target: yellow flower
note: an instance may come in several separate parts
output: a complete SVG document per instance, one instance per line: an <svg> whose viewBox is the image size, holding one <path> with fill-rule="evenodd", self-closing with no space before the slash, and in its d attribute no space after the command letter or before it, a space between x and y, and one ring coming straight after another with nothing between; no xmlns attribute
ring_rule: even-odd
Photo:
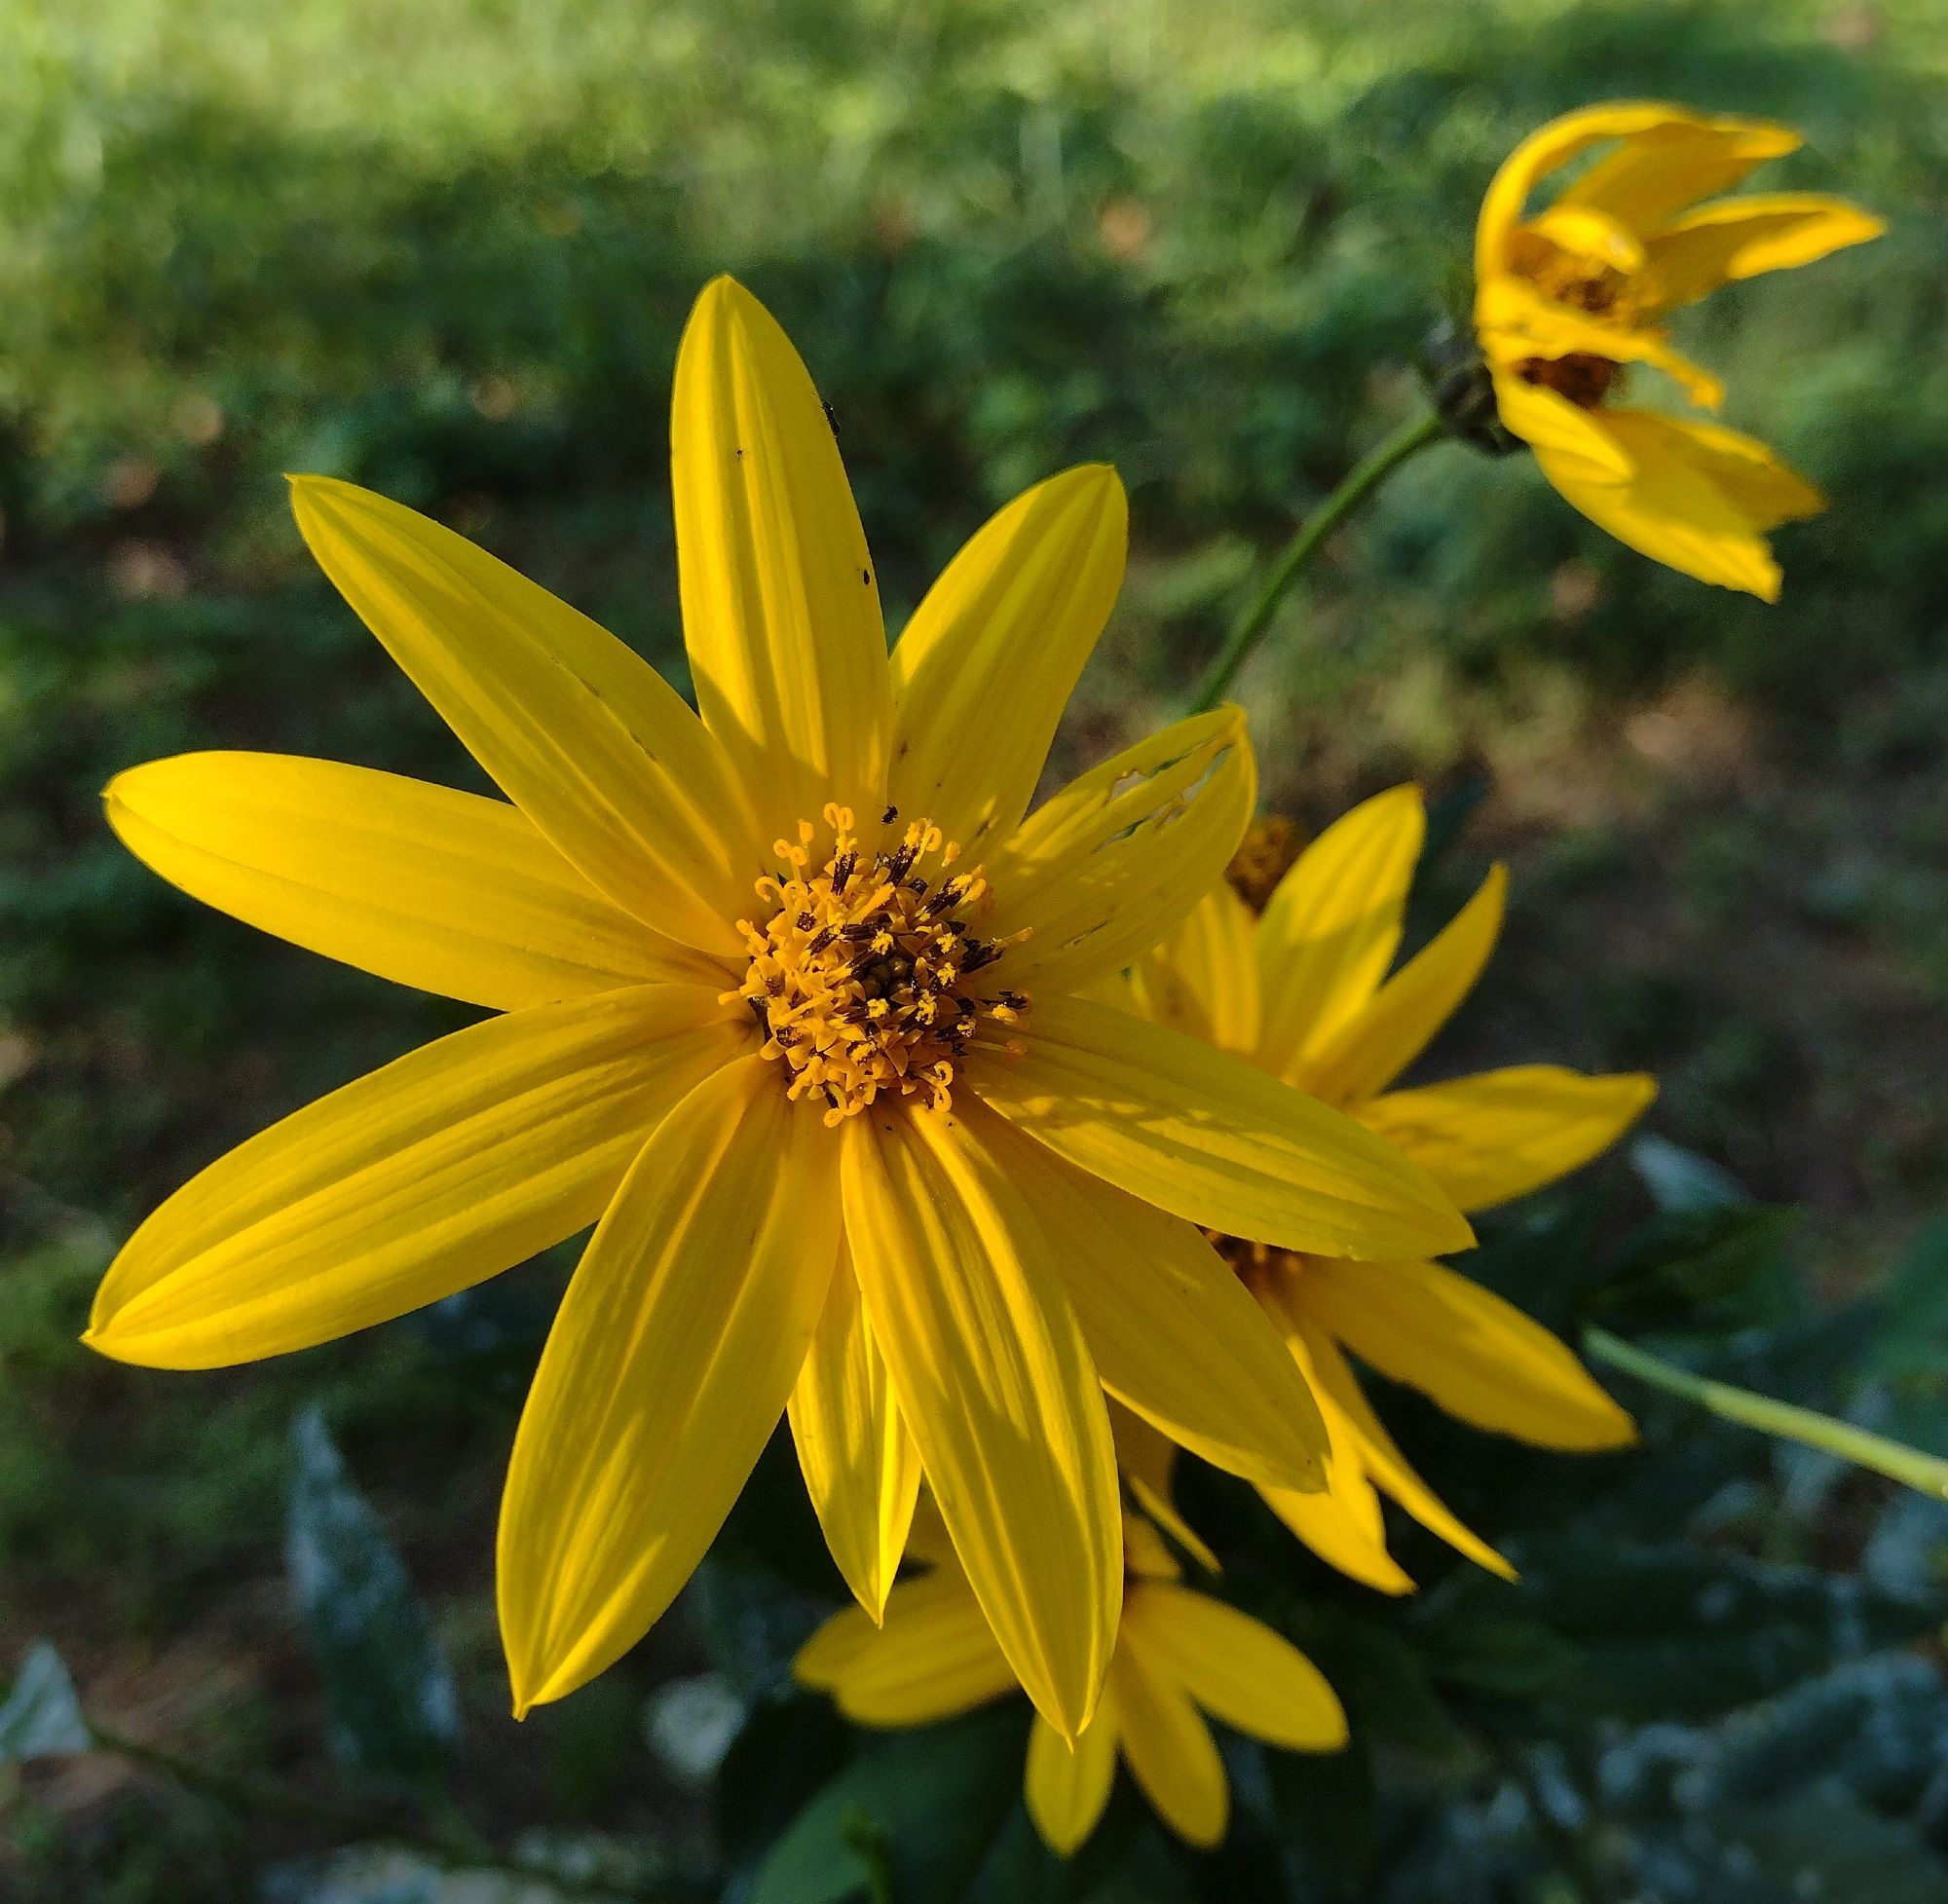
<svg viewBox="0 0 1948 1904"><path fill-rule="evenodd" d="M1126 504L1108 468L1071 469L1010 504L972 540L922 602L889 662L871 560L826 413L786 336L747 291L720 279L701 295L682 342L673 397L673 480L684 631L701 717L615 637L479 549L411 511L339 481L297 479L297 522L324 570L512 804L328 762L241 754L198 754L131 769L107 789L108 817L129 847L188 893L317 952L501 1013L351 1083L212 1164L142 1224L106 1274L86 1340L110 1357L164 1367L212 1367L311 1346L454 1293L596 1222L542 1360L513 1448L499 1540L500 1613L517 1710L563 1696L618 1659L660 1615L707 1547L788 1401L810 1490L843 1572L876 1613L899 1560L921 1460L971 1580L1020 1678L1062 1731L1080 1731L1107 1666L1121 1592L1118 1499L1103 1386L1197 1452L1258 1480L1317 1484L1318 1414L1271 1332L1193 1226L1375 1257L1466 1245L1469 1227L1422 1171L1352 1122L1235 1061L1076 994L1170 930L1219 871L1250 818L1255 768L1236 708L1184 721L1087 773L1024 819L1060 712L1121 584Z"/></svg>
<svg viewBox="0 0 1948 1904"><path fill-rule="evenodd" d="M1404 785L1366 802L1326 830L1289 868L1258 918L1220 881L1182 925L1137 963L1132 1003L1157 1021L1246 1059L1352 1115L1422 1165L1464 1211L1476 1212L1523 1194L1584 1164L1614 1140L1651 1101L1655 1086L1645 1075L1588 1076L1555 1066L1520 1066L1401 1091L1390 1088L1473 988L1499 932L1507 878L1499 866L1445 929L1389 978L1426 823L1419 789ZM1599 1450L1633 1439L1631 1422L1555 1336L1506 1302L1444 1265L1422 1258L1371 1264L1224 1237L1219 1245L1286 1339L1325 1416L1330 1443L1328 1491L1303 1494L1275 1485L1259 1489L1289 1526L1334 1566L1385 1591L1407 1591L1412 1583L1387 1551L1377 1489L1479 1563L1507 1575L1507 1563L1458 1520L1405 1459L1367 1400L1345 1352L1425 1394L1458 1419L1548 1447ZM1171 1447L1144 1424L1119 1413L1115 1432L1125 1475L1146 1510L1168 1515Z"/></svg>
<svg viewBox="0 0 1948 1904"><path fill-rule="evenodd" d="M1332 1751L1344 1746L1348 1731L1340 1703L1319 1669L1289 1641L1238 1610L1188 1587L1154 1528L1126 1515L1122 1620L1105 1688L1093 1718L1071 1746L1038 1714L1031 1726L1025 1779L1028 1810L1045 1843L1066 1857L1087 1839L1108 1801L1118 1752L1151 1806L1177 1834L1197 1847L1216 1846L1228 1826L1229 1786L1205 1714L1266 1743L1297 1751ZM923 1515L915 1526L914 1553L937 1564L895 1587L877 1629L858 1607L835 1615L805 1643L793 1665L802 1683L831 1693L842 1711L860 1724L896 1729L945 1720L1015 1692L1016 1682L946 1544L930 1533Z"/></svg>
<svg viewBox="0 0 1948 1904"><path fill-rule="evenodd" d="M1781 579L1764 532L1824 507L1822 496L1754 439L1714 424L1679 420L1614 402L1630 365L1663 371L1695 402L1714 411L1723 399L1721 384L1669 345L1663 319L1728 282L1801 265L1881 234L1885 223L1840 199L1802 192L1710 198L1802 142L1789 128L1756 120L1703 116L1665 104L1616 102L1564 115L1528 136L1500 168L1481 205L1477 232L1475 323L1504 426L1530 445L1547 478L1576 507L1630 548L1704 580L1776 600ZM1594 146L1614 144L1541 211L1527 209L1536 184Z"/></svg>

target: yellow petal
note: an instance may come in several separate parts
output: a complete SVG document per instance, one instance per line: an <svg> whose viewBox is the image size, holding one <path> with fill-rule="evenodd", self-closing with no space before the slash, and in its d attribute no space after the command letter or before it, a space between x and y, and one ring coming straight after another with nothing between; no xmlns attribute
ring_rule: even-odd
<svg viewBox="0 0 1948 1904"><path fill-rule="evenodd" d="M843 1714L861 1724L899 1727L935 1723L1015 1692L1018 1684L962 1574L953 1565L896 1586L887 1601L882 1624L878 1625L856 1605L834 1616L810 1637L794 1661L794 1675L805 1685L830 1692Z"/></svg>
<svg viewBox="0 0 1948 1904"><path fill-rule="evenodd" d="M918 1452L894 1402L885 1366L867 1324L848 1251L843 1251L820 1322L789 1405L789 1416L802 1471L835 1562L863 1608L876 1621L881 1616L904 1550L921 1477Z"/></svg>
<svg viewBox="0 0 1948 1904"><path fill-rule="evenodd" d="M957 1554L1004 1654L1035 1704L1066 1737L1075 1737L1093 1711L1113 1644L1120 1596L1121 1538L1112 1448L1099 1381L1042 1226L986 1139L979 1117L882 1105L845 1121L844 1220L868 1316Z"/></svg>
<svg viewBox="0 0 1948 1904"><path fill-rule="evenodd" d="M1292 1750L1328 1751L1343 1747L1348 1736L1344 1710L1326 1678L1305 1655L1276 1632L1234 1608L1181 1586L1158 1581L1131 1594L1125 1617L1125 1633L1134 1633L1141 1651L1180 1682L1199 1706L1234 1729L1270 1744Z"/></svg>
<svg viewBox="0 0 1948 1904"><path fill-rule="evenodd" d="M1425 835L1424 803L1418 787L1405 784L1368 800L1334 822L1298 856L1269 899L1257 928L1255 950L1264 1014L1257 1056L1267 1069L1284 1075L1301 1053L1319 1046L1370 999L1398 949L1405 901Z"/></svg>
<svg viewBox="0 0 1948 1904"><path fill-rule="evenodd" d="M883 788L890 719L890 679L876 578L834 431L806 370L783 330L754 296L731 279L719 277L699 295L680 346L672 402L672 476L683 623L697 699L706 724L739 765L769 838L817 815L828 799L873 805Z"/></svg>
<svg viewBox="0 0 1948 1904"><path fill-rule="evenodd" d="M1651 234L1690 204L1737 185L1759 165L1796 150L1803 140L1792 129L1777 123L1739 117L1673 113L1666 124L1644 129L1593 165L1564 191L1557 203L1600 209L1641 233Z"/></svg>
<svg viewBox="0 0 1948 1904"><path fill-rule="evenodd" d="M1177 1446L1139 1415L1112 1400L1109 1412L1117 1462L1125 1485L1143 1512L1208 1571L1219 1571L1219 1561L1210 1547L1180 1514L1174 1502L1172 1477ZM1126 1567L1129 1553L1129 1529L1126 1521Z"/></svg>
<svg viewBox="0 0 1948 1904"><path fill-rule="evenodd" d="M1635 469L1629 456L1605 426L1605 411L1581 408L1556 392L1497 367L1492 378L1500 420L1511 431L1538 450L1548 450L1558 467L1574 467L1587 484L1627 482Z"/></svg>
<svg viewBox="0 0 1948 1904"><path fill-rule="evenodd" d="M149 763L116 776L104 793L107 819L127 847L173 885L255 927L398 983L505 1011L650 982L728 983L725 969L627 915L595 891L515 807L501 802L339 763L277 755L211 752Z"/></svg>
<svg viewBox="0 0 1948 1904"><path fill-rule="evenodd" d="M1472 899L1439 934L1382 987L1369 1003L1313 1054L1301 1060L1291 1074L1294 1083L1330 1104L1359 1105L1382 1090L1420 1054L1474 986L1496 941L1506 903L1506 872L1496 865Z"/></svg>
<svg viewBox="0 0 1948 1904"><path fill-rule="evenodd" d="M1129 1002L1159 1023L1244 1057L1255 1054L1259 1036L1259 991L1253 946L1255 922L1249 908L1226 881L1219 879L1174 931L1137 962L1137 996Z"/></svg>
<svg viewBox="0 0 1948 1904"><path fill-rule="evenodd" d="M886 798L908 819L930 818L975 861L1017 828L1033 796L1059 718L1110 612L1122 581L1127 541L1127 503L1116 472L1105 464L1074 467L1037 485L1002 509L966 544L925 596L893 651L894 739Z"/></svg>
<svg viewBox="0 0 1948 1904"><path fill-rule="evenodd" d="M1336 1343L1323 1325L1312 1319L1311 1308L1301 1278L1299 1290L1288 1301L1288 1311L1306 1348L1323 1406L1330 1402L1343 1416L1360 1462L1383 1490L1425 1527L1486 1569L1508 1580L1517 1577L1507 1561L1463 1524L1409 1465L1372 1410Z"/></svg>
<svg viewBox="0 0 1948 1904"><path fill-rule="evenodd" d="M1591 355L1621 364L1640 363L1670 377L1693 402L1714 410L1724 401L1722 381L1672 348L1663 331L1645 324L1624 322L1555 301L1527 282L1504 278L1484 285L1478 292L1474 317L1484 350L1492 361L1506 369L1529 357L1555 358Z"/></svg>
<svg viewBox="0 0 1948 1904"><path fill-rule="evenodd" d="M1723 428L1626 408L1605 412L1606 422L1631 456L1637 472L1629 484L1592 486L1583 480L1580 468L1567 467L1540 448L1535 454L1544 473L1571 504L1627 546L1702 580L1777 600L1781 576L1762 534L1781 521L1816 514L1825 505L1820 493L1783 466L1758 441Z"/></svg>
<svg viewBox="0 0 1948 1904"><path fill-rule="evenodd" d="M1428 1262L1362 1266L1319 1259L1302 1271L1306 1311L1327 1330L1383 1375L1418 1389L1460 1420L1547 1447L1589 1450L1626 1445L1636 1437L1630 1416L1597 1385L1561 1341L1506 1301L1443 1265Z"/></svg>
<svg viewBox="0 0 1948 1904"><path fill-rule="evenodd" d="M1119 1726L1119 1746L1137 1783L1159 1816L1180 1837L1194 1846L1208 1848L1221 1841L1228 1823L1229 1791L1221 1760L1206 1720L1179 1681L1151 1658L1145 1647L1125 1640L1118 1648L1111 1671L1108 1697ZM1141 1584L1131 1588L1129 1612L1154 1587Z"/></svg>
<svg viewBox="0 0 1948 1904"><path fill-rule="evenodd" d="M1163 729L1072 782L1036 811L986 863L995 901L984 930L993 937L1029 929L1032 939L1008 952L1002 969L1008 984L1047 989L1072 989L1128 963L1178 925L1219 876L1246 831L1255 799L1255 769L1242 713L1228 705Z"/></svg>
<svg viewBox="0 0 1948 1904"><path fill-rule="evenodd" d="M1667 309L1693 302L1726 282L1809 264L1833 251L1877 238L1886 230L1885 221L1841 199L1818 194L1779 193L1727 199L1694 208L1657 233L1649 243L1646 262L1657 308Z"/></svg>
<svg viewBox="0 0 1948 1904"><path fill-rule="evenodd" d="M1611 139L1631 140L1618 156L1645 147L1643 143L1708 125L1742 124L1746 122L1704 121L1680 108L1656 102L1608 101L1554 119L1521 141L1497 171L1482 204L1477 227L1477 280L1486 280L1502 267L1510 241L1522 219L1527 201L1538 183L1594 144ZM1604 209L1612 208L1607 198L1565 192L1562 203L1586 202Z"/></svg>
<svg viewBox="0 0 1948 1904"><path fill-rule="evenodd" d="M309 1347L440 1299L574 1234L600 1214L646 1138L694 1084L748 1046L752 1035L704 988L650 987L541 1007L479 1024L413 1052L297 1111L212 1164L160 1207L127 1243L100 1285L87 1342L114 1359L163 1367L214 1367Z"/></svg>
<svg viewBox="0 0 1948 1904"><path fill-rule="evenodd" d="M836 1141L817 1117L786 1101L773 1064L753 1055L716 1071L677 1106L641 1151L592 1239L554 1322L517 1430L502 1509L498 1548L499 1607L517 1715L577 1689L627 1651L662 1613L703 1555L783 1411L812 1337L841 1245Z"/></svg>
<svg viewBox="0 0 1948 1904"><path fill-rule="evenodd" d="M1326 1436L1310 1393L1259 1307L1198 1229L1070 1166L990 1111L971 1093L961 1112L1041 1224L1103 1385L1118 1400L1213 1465L1268 1486L1318 1487Z"/></svg>
<svg viewBox="0 0 1948 1904"><path fill-rule="evenodd" d="M969 1063L967 1078L985 1100L1059 1155L1145 1201L1203 1227L1290 1249L1380 1259L1468 1247L1473 1232L1415 1164L1355 1124L1240 1060L1131 1015L1077 998L1036 999L1020 1057ZM1409 1236L1442 1239L1405 1250L1389 1247L1389 1239Z"/></svg>
<svg viewBox="0 0 1948 1904"><path fill-rule="evenodd" d="M689 945L708 951L742 952L733 920L748 908L757 834L724 754L681 698L632 650L546 591L431 519L348 483L307 475L292 480L292 505L303 539L342 595L498 784L587 879L623 910Z"/></svg>
<svg viewBox="0 0 1948 1904"><path fill-rule="evenodd" d="M1087 1840L1101 1817L1112 1787L1116 1758L1117 1731L1111 1702L1105 1699L1072 1749L1038 1714L1031 1728L1026 1768L1025 1794L1029 1813L1043 1841L1059 1857L1069 1857Z"/></svg>
<svg viewBox="0 0 1948 1904"><path fill-rule="evenodd" d="M1359 1120L1419 1162L1464 1212L1482 1210L1529 1192L1575 1170L1604 1150L1631 1125L1657 1094L1654 1080L1643 1074L1590 1076L1555 1066L1534 1065L1503 1069L1379 1097L1360 1108Z"/></svg>
<svg viewBox="0 0 1948 1904"><path fill-rule="evenodd" d="M1589 206L1566 204L1553 206L1528 221L1522 229L1521 241L1535 240L1555 253L1563 253L1627 274L1641 268L1646 250L1640 238L1615 217Z"/></svg>

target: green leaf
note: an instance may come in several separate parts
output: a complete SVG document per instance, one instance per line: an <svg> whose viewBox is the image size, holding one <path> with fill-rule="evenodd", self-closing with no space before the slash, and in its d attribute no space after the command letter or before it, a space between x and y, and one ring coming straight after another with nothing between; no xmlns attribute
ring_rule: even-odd
<svg viewBox="0 0 1948 1904"><path fill-rule="evenodd" d="M423 1785L437 1779L449 1763L460 1734L458 1699L451 1669L401 1560L379 1517L350 1477L320 1412L313 1406L297 1415L291 1430L292 1473L287 1520L286 1559L289 1579L322 1676L332 1716L334 1750L344 1765L375 1780Z"/></svg>
<svg viewBox="0 0 1948 1904"><path fill-rule="evenodd" d="M1691 1213L1732 1208L1750 1201L1749 1195L1732 1175L1716 1163L1652 1133L1643 1133L1630 1141L1628 1155L1658 1208L1665 1213Z"/></svg>
<svg viewBox="0 0 1948 1904"><path fill-rule="evenodd" d="M1591 1305L1608 1321L1627 1325L1631 1329L1699 1325L1708 1313L1737 1308L1740 1322L1779 1321L1795 1294L1789 1284L1786 1247L1798 1224L1797 1212L1748 1202L1667 1212L1638 1227L1608 1260Z"/></svg>
<svg viewBox="0 0 1948 1904"><path fill-rule="evenodd" d="M91 1735L71 1677L63 1660L52 1644L44 1640L30 1646L11 1693L0 1706L0 1765L82 1755L93 1749Z"/></svg>

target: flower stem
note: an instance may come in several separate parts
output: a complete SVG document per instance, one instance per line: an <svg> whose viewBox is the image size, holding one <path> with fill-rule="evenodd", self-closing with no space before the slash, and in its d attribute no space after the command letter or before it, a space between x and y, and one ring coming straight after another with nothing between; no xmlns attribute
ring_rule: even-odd
<svg viewBox="0 0 1948 1904"><path fill-rule="evenodd" d="M1937 1499L1948 1499L1948 1462L1829 1416L1700 1376L1652 1356L1599 1328L1589 1327L1582 1336L1586 1354L1741 1425L1832 1454Z"/></svg>
<svg viewBox="0 0 1948 1904"><path fill-rule="evenodd" d="M1447 432L1440 414L1429 411L1410 420L1372 450L1335 487L1279 554L1260 591L1230 631L1185 710L1193 714L1210 710L1222 698L1240 668L1266 631L1278 604L1336 526L1396 468Z"/></svg>

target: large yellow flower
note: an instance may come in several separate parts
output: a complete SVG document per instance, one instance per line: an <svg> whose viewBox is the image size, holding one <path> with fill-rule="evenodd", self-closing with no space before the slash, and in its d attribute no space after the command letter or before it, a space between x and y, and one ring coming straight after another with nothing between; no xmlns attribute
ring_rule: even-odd
<svg viewBox="0 0 1948 1904"><path fill-rule="evenodd" d="M1221 881L1177 930L1137 963L1133 1003L1159 1023L1203 1038L1349 1112L1424 1167L1464 1211L1477 1212L1532 1190L1592 1159L1634 1120L1655 1094L1645 1075L1588 1076L1551 1065L1520 1066L1401 1091L1391 1088L1471 989L1499 933L1507 878L1497 866L1471 902L1424 949L1389 977L1426 822L1419 789L1404 785L1366 802L1322 833L1283 875L1258 917ZM1632 1439L1631 1422L1555 1336L1508 1303L1442 1263L1420 1258L1374 1264L1227 1238L1219 1244L1280 1330L1324 1412L1330 1442L1327 1492L1260 1488L1279 1516L1332 1565L1386 1591L1406 1591L1412 1584L1386 1549L1377 1488L1464 1553L1506 1575L1507 1563L1458 1520L1405 1460L1366 1399L1345 1352L1426 1394L1458 1419L1549 1447L1597 1450ZM1125 1474L1146 1508L1168 1517L1171 1448L1143 1424L1119 1413L1116 1426Z"/></svg>
<svg viewBox="0 0 1948 1904"><path fill-rule="evenodd" d="M1018 1675L1058 1728L1080 1731L1107 1667L1121 1594L1118 1499L1103 1385L1183 1444L1255 1478L1304 1487L1324 1437L1305 1387L1194 1224L1292 1247L1386 1257L1466 1244L1469 1228L1424 1173L1367 1131L1242 1064L1075 994L1153 944L1219 873L1251 814L1255 771L1237 709L1187 720L1086 774L1024 819L1060 712L1121 583L1126 504L1106 467L1073 469L1025 494L978 533L920 605L889 663L871 561L827 416L789 340L747 291L719 279L697 302L676 368L671 447L683 619L701 718L627 648L559 600L426 518L340 481L297 480L297 522L326 574L513 803L317 760L205 753L133 768L108 788L109 818L129 847L181 888L260 927L370 971L500 1011L308 1106L206 1169L137 1229L103 1280L87 1341L126 1362L201 1368L301 1349L451 1294L600 1219L553 1327L518 1431L500 1525L500 1611L517 1709L561 1697L619 1657L661 1613L705 1549L788 1401L814 1501L854 1590L877 1612L894 1576L922 1460L969 1577Z"/></svg>
<svg viewBox="0 0 1948 1904"><path fill-rule="evenodd" d="M1179 1836L1199 1847L1215 1846L1225 1834L1229 1806L1228 1782L1205 1714L1269 1744L1300 1751L1331 1751L1345 1745L1348 1728L1339 1701L1319 1669L1289 1641L1238 1610L1189 1587L1153 1527L1134 1514L1126 1517L1122 1621L1105 1689L1092 1720L1070 1747L1039 1714L1032 1723L1026 1764L1026 1799L1033 1823L1051 1848L1067 1856L1088 1838L1108 1800L1118 1752L1155 1811ZM802 1683L830 1692L844 1714L863 1725L896 1729L946 1720L1017 1691L1015 1679L946 1543L931 1537L923 1518L916 1526L914 1553L937 1564L894 1587L879 1628L856 1607L833 1616L803 1648L793 1666Z"/></svg>
<svg viewBox="0 0 1948 1904"><path fill-rule="evenodd" d="M1723 399L1720 382L1673 350L1662 325L1667 315L1728 282L1802 264L1879 235L1884 222L1836 198L1800 192L1711 198L1802 141L1788 127L1742 118L1705 117L1664 104L1620 101L1559 117L1525 139L1500 168L1481 205L1476 238L1476 331L1490 369L1501 422L1530 445L1547 478L1572 504L1630 547L1701 579L1776 600L1781 579L1764 532L1825 506L1820 494L1753 438L1713 424L1680 420L1614 402L1630 365L1664 371L1694 403L1715 410ZM1595 145L1614 144L1541 211L1528 210L1536 184Z"/></svg>

